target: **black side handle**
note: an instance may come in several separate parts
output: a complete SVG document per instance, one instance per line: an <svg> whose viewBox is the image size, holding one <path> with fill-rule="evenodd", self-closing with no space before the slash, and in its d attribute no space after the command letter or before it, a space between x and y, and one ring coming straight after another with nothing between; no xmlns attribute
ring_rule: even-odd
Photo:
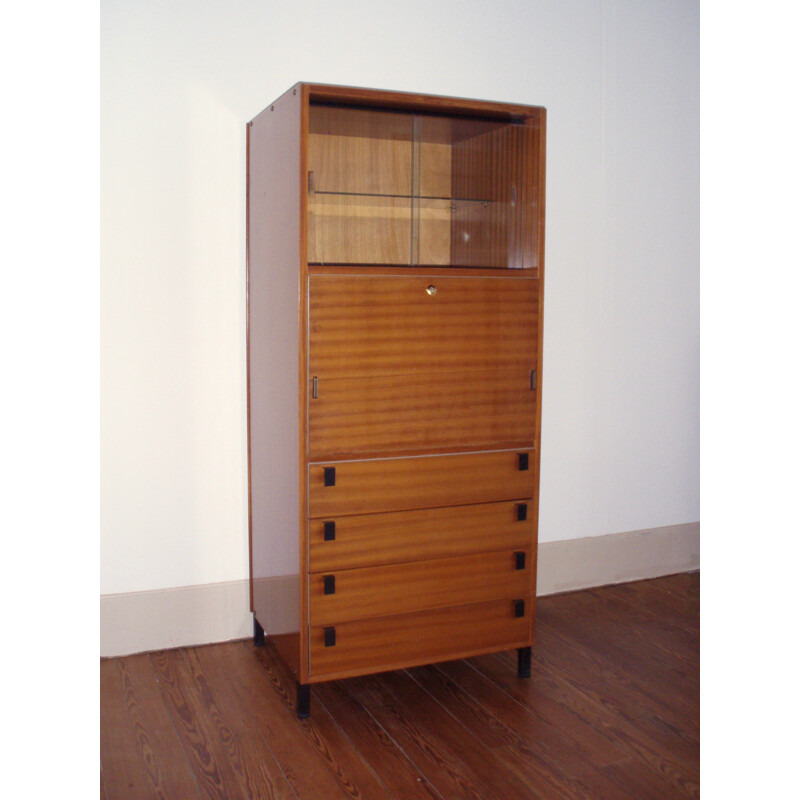
<svg viewBox="0 0 800 800"><path fill-rule="evenodd" d="M331 541L335 540L335 521L324 521L324 541Z"/></svg>
<svg viewBox="0 0 800 800"><path fill-rule="evenodd" d="M324 594L327 595L335 594L335 575L324 575L323 580Z"/></svg>
<svg viewBox="0 0 800 800"><path fill-rule="evenodd" d="M335 627L324 627L324 647L330 647L335 646L336 642L336 638Z"/></svg>
<svg viewBox="0 0 800 800"><path fill-rule="evenodd" d="M519 551L514 553L515 561L515 570L521 570L525 568L526 558L526 553L523 551Z"/></svg>
<svg viewBox="0 0 800 800"><path fill-rule="evenodd" d="M529 468L529 453L518 453L518 469L521 471L527 471Z"/></svg>
<svg viewBox="0 0 800 800"><path fill-rule="evenodd" d="M336 480L336 471L335 467L324 467L324 486L335 486Z"/></svg>
<svg viewBox="0 0 800 800"><path fill-rule="evenodd" d="M520 599L514 601L514 614L515 618L519 618L524 617L525 613L525 601Z"/></svg>
<svg viewBox="0 0 800 800"><path fill-rule="evenodd" d="M516 505L517 515L517 521L525 521L527 518L527 503L520 503Z"/></svg>

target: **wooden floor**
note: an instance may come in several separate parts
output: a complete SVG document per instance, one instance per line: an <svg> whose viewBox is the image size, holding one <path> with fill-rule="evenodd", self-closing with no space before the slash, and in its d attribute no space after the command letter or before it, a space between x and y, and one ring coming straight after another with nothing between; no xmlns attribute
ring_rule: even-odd
<svg viewBox="0 0 800 800"><path fill-rule="evenodd" d="M699 796L699 572L543 598L537 600L537 636L530 680L516 678L516 653L487 656L314 686L309 720L298 721L294 712L294 682L269 645L259 649L245 641L149 653L101 661L101 798L162 798L294 798L319 800L404 798L543 799L661 800Z"/></svg>

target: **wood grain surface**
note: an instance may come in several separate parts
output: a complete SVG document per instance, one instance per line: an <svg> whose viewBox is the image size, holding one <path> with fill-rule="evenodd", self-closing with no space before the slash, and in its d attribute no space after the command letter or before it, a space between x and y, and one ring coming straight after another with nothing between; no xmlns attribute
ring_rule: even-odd
<svg viewBox="0 0 800 800"><path fill-rule="evenodd" d="M544 111L543 107L481 100L365 88L313 83L300 83L296 85L307 90L312 103L359 105L411 111L447 113L508 120L519 119L535 119Z"/></svg>
<svg viewBox="0 0 800 800"><path fill-rule="evenodd" d="M308 259L311 264L409 264L411 260L411 230L412 206L410 198L315 193L309 196L308 233Z"/></svg>
<svg viewBox="0 0 800 800"><path fill-rule="evenodd" d="M483 203L456 202L451 234L451 263L469 267L486 267L519 269L536 267L536 224L535 205L527 200L536 188L537 175L527 168L534 146L534 130L528 126L496 124L478 135L465 137L453 146L452 163L453 195L459 198L483 198Z"/></svg>
<svg viewBox="0 0 800 800"><path fill-rule="evenodd" d="M532 447L534 438L536 393L531 390L530 368L512 370L494 370L411 374L370 377L340 378L318 381L318 397L309 401L308 428L309 459L316 460L374 453L439 452L446 448L482 449L508 447Z"/></svg>
<svg viewBox="0 0 800 800"><path fill-rule="evenodd" d="M294 677L271 647L254 648L250 640L101 660L101 797L111 800L133 800L229 797L358 800L471 798L478 800L513 797L522 800L693 800L699 797L699 573L692 573L538 599L539 622L530 679L517 678L515 654L506 652L313 685L310 718L299 722L294 713Z"/></svg>
<svg viewBox="0 0 800 800"><path fill-rule="evenodd" d="M445 659L459 658L484 652L528 645L531 639L533 607L530 598L525 597L525 616L516 617L512 599L430 610L387 617L354 620L335 624L335 646L325 647L323 626L310 626L309 631L310 680L315 681L405 667Z"/></svg>
<svg viewBox="0 0 800 800"><path fill-rule="evenodd" d="M310 464L308 469L309 519L329 518L341 515L395 511L531 498L537 474L532 451L521 450L388 459ZM335 469L335 486L324 486L324 471L326 467ZM521 471L518 466L518 455L528 453L530 465L528 470Z"/></svg>
<svg viewBox="0 0 800 800"><path fill-rule="evenodd" d="M467 277L383 276L314 274L309 276L309 378L317 376L321 385L330 379L405 375L411 378L427 374L530 370L536 367L538 319L538 281L501 278ZM435 294L428 294L428 286L435 286Z"/></svg>
<svg viewBox="0 0 800 800"><path fill-rule="evenodd" d="M413 115L378 110L312 105L309 110L308 168L313 173L309 187L313 192L334 193L410 196L412 188L412 155Z"/></svg>
<svg viewBox="0 0 800 800"><path fill-rule="evenodd" d="M314 519L309 521L309 571L313 573L343 569L404 562L501 550L525 550L532 547L534 528L529 506L525 510L525 519L520 521L516 502L506 502L350 516L340 516L330 520ZM334 523L334 540L325 540L325 521Z"/></svg>
<svg viewBox="0 0 800 800"><path fill-rule="evenodd" d="M489 552L389 565L341 570L309 576L310 625L329 625L345 621L399 614L506 598L526 597L530 583L531 555L529 542L526 550L520 550L524 558L524 567L517 570L514 551ZM335 585L332 593L325 594L325 580Z"/></svg>

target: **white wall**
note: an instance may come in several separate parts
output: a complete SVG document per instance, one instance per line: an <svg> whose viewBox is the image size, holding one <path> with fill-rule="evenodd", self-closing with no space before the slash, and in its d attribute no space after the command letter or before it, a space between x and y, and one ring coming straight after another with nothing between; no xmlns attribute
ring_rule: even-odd
<svg viewBox="0 0 800 800"><path fill-rule="evenodd" d="M420 2L197 0L190 2L105 0L102 4L102 163L101 592L108 594L240 580L247 576L244 236L245 122L294 82L304 80L545 105L548 111L545 352L540 539L552 541L692 522L699 519L698 407L699 125L698 3L694 0L575 0Z"/></svg>

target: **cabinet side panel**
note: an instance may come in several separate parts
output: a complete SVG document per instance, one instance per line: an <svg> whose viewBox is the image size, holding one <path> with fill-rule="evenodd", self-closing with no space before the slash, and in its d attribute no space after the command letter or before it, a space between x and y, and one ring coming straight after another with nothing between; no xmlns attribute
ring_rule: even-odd
<svg viewBox="0 0 800 800"><path fill-rule="evenodd" d="M534 146L531 161L531 177L526 188L526 194L530 201L525 204L535 210L535 240L531 242L527 235L524 256L526 265L534 258L539 283L537 320L538 324L537 341L537 381L535 439L536 480L533 499L534 537L533 548L534 560L538 565L538 545L541 447L543 375L544 371L543 358L545 257L545 200L546 178L546 110L540 107L528 124L533 133ZM531 573L531 587L532 611L535 612L537 570L535 566ZM535 613L531 614L532 640L535 634Z"/></svg>
<svg viewBox="0 0 800 800"><path fill-rule="evenodd" d="M249 133L248 189L248 423L252 605L257 619L269 636L300 634L299 513L299 463L298 374L300 315L300 193L301 93L290 90L251 122Z"/></svg>

